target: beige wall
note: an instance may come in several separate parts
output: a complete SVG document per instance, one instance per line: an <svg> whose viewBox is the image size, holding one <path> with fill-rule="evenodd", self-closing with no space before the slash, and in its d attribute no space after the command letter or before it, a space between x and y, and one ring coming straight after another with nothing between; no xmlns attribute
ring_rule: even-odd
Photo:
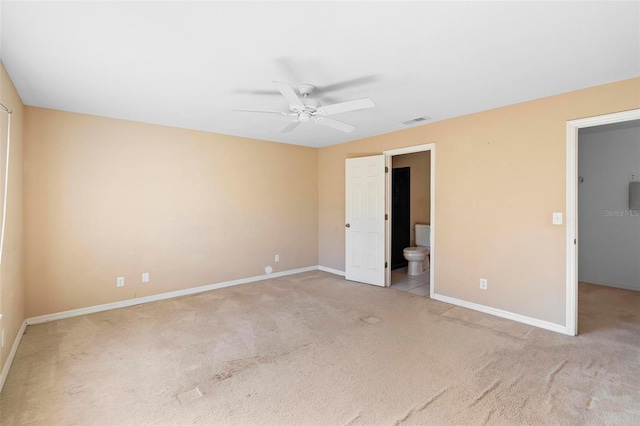
<svg viewBox="0 0 640 426"><path fill-rule="evenodd" d="M430 223L430 151L424 151L415 153L392 156L392 168L397 168L410 167L410 222L411 226L410 239L410 245L415 245L415 223L427 224Z"/></svg>
<svg viewBox="0 0 640 426"><path fill-rule="evenodd" d="M265 274L265 266L271 265L275 272L317 265L317 224L318 206L316 149L30 107L25 108L25 190L26 298L29 317ZM141 284L142 272L150 272L151 283ZM117 276L125 276L125 287L116 288ZM274 263L275 254L280 254L280 263Z"/></svg>
<svg viewBox="0 0 640 426"><path fill-rule="evenodd" d="M25 272L27 311L29 317L263 274L267 264L277 271L317 265L344 270L344 159L433 141L436 145L435 284L440 294L564 325L565 291L564 226L551 226L551 211L565 211L565 123L569 120L640 107L640 79L632 79L320 149L315 149L29 107L25 108ZM480 276L489 280L488 291L477 289ZM142 271L151 273L150 284L139 283ZM126 276L125 288L115 287L116 276ZM279 264L272 261L275 254L282 256ZM11 297L23 299L19 289ZM3 285L2 304L7 304Z"/></svg>
<svg viewBox="0 0 640 426"><path fill-rule="evenodd" d="M25 318L24 286L23 275L23 168L23 105L3 65L0 62L0 102L12 110L11 121L9 180L4 248L0 268L0 314L4 315L0 322L0 329L5 329L5 346L0 351L0 365L4 367L12 346ZM4 183L7 142L7 134L8 114L0 112L0 175L0 200L4 194ZM2 213L0 201L0 221Z"/></svg>
<svg viewBox="0 0 640 426"><path fill-rule="evenodd" d="M435 246L434 268L436 293L562 325L565 321L565 227L551 225L552 211L565 211L565 165L566 121L580 118L640 108L640 79L637 78L492 110L320 149L319 156L319 265L344 271L344 170L346 158L391 149L434 142L436 146L435 172L436 182L434 230ZM480 277L488 279L488 291L479 290Z"/></svg>

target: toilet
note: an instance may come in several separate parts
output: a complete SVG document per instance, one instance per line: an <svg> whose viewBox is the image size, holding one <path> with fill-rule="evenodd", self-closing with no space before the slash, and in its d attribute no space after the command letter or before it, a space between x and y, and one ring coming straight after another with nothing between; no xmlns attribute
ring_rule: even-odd
<svg viewBox="0 0 640 426"><path fill-rule="evenodd" d="M408 247L403 250L404 257L408 262L408 266L407 271L408 275L419 275L429 269L429 259L431 238L430 237L430 225L416 224L415 227L415 247Z"/></svg>

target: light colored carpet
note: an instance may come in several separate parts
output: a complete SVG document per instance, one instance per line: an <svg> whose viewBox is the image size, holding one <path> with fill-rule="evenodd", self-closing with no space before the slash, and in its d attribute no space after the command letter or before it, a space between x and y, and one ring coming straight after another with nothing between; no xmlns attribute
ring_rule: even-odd
<svg viewBox="0 0 640 426"><path fill-rule="evenodd" d="M31 326L27 328L0 399L1 425L186 425L270 425L555 424L640 424L640 293L582 284L580 290L580 337L570 337L478 313L404 292L353 283L320 271L222 289L196 295Z"/></svg>

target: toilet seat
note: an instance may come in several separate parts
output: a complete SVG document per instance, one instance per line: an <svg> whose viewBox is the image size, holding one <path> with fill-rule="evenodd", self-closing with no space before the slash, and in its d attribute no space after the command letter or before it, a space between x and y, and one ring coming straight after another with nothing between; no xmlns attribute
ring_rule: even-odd
<svg viewBox="0 0 640 426"><path fill-rule="evenodd" d="M412 247L408 247L403 250L404 253L413 254L428 254L430 253L430 249L429 247L421 246L416 246Z"/></svg>

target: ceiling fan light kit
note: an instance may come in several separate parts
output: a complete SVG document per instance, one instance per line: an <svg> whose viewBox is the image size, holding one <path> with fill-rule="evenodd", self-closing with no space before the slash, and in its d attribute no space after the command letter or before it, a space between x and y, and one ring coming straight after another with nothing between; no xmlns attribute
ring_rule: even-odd
<svg viewBox="0 0 640 426"><path fill-rule="evenodd" d="M345 132L352 132L357 128L353 125L328 118L325 116L375 107L375 105L371 99L367 98L337 103L325 106L322 106L319 100L309 96L317 89L315 85L306 83L300 84L296 87L298 94L289 83L273 81L273 83L289 104L289 112L249 110L234 110L244 112L279 114L294 117L293 121L286 126L281 132L286 133L290 132L296 128L299 124L313 121L324 126Z"/></svg>

